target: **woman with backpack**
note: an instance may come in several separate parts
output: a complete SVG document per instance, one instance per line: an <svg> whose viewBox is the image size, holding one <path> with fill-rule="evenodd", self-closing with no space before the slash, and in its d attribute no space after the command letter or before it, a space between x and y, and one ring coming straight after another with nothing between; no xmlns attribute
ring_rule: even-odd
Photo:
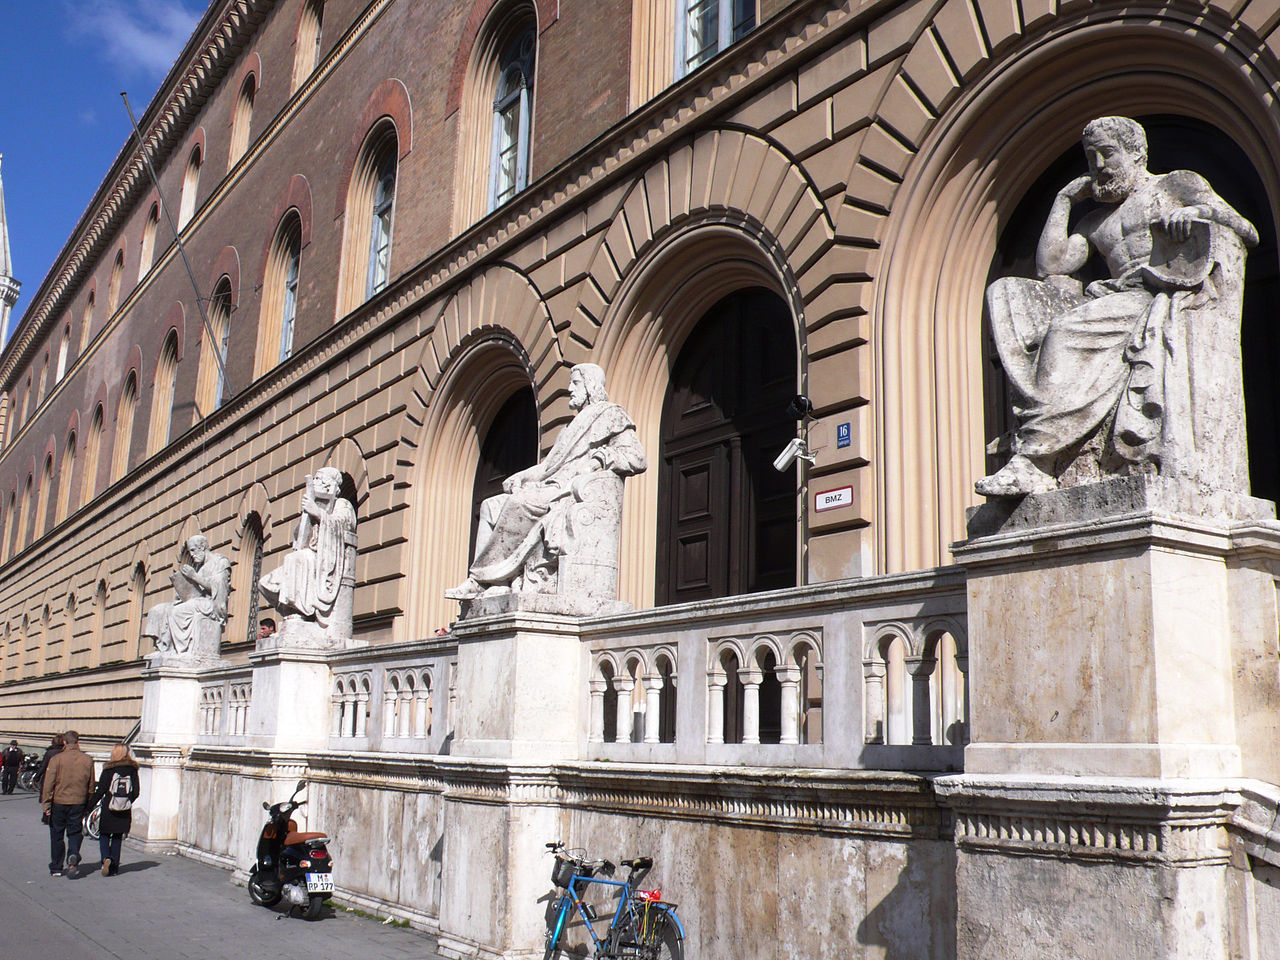
<svg viewBox="0 0 1280 960"><path fill-rule="evenodd" d="M121 743L114 746L109 760L101 772L90 806L101 802L99 829L99 842L102 860L101 872L104 877L118 874L123 837L131 830L131 806L141 792L137 761L130 755L126 745Z"/></svg>

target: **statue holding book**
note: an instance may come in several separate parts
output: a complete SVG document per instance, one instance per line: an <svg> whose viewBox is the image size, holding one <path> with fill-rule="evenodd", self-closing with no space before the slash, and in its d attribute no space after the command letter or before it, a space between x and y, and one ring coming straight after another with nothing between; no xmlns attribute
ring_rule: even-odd
<svg viewBox="0 0 1280 960"><path fill-rule="evenodd" d="M191 562L183 563L170 575L175 594L174 601L157 604L147 614L143 635L154 638L156 652L165 658L207 661L218 659L222 632L227 616L230 585L230 561L224 556L209 549L207 538L201 533L188 539L185 547Z"/></svg>

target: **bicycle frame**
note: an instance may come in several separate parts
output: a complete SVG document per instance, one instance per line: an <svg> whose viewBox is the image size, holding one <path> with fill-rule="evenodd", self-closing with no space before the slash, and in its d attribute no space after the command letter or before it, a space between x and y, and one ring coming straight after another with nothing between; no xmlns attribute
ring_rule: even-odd
<svg viewBox="0 0 1280 960"><path fill-rule="evenodd" d="M617 880L574 874L560 901L557 918L549 940L550 946L558 944L569 916L571 906L576 908L593 943L595 955L616 954L620 945L617 941L624 918L633 916L636 910L636 900L628 880ZM603 936L597 934L596 929L583 901L585 885L598 884L620 888L621 895L617 907ZM643 902L646 922L650 909L660 910L675 926L682 941L685 935L683 927L676 913L659 901L648 900ZM636 924L633 929L642 930L643 926ZM595 920L602 919L596 915Z"/></svg>

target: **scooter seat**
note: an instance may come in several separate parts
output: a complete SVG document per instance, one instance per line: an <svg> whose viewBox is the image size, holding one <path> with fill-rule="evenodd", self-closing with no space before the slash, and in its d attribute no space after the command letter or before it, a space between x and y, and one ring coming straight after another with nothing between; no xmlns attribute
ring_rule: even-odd
<svg viewBox="0 0 1280 960"><path fill-rule="evenodd" d="M323 832L298 832L294 831L287 834L284 842L286 846L303 843L310 840L321 839L327 839L327 834Z"/></svg>

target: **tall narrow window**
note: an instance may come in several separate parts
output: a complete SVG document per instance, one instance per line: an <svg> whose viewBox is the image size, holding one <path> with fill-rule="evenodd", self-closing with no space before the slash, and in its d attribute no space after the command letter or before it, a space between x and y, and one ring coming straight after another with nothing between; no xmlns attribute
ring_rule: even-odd
<svg viewBox="0 0 1280 960"><path fill-rule="evenodd" d="M114 482L124 476L127 471L134 423L138 399L138 393L136 372L131 371L121 392L118 408L113 452L110 475L110 481Z"/></svg>
<svg viewBox="0 0 1280 960"><path fill-rule="evenodd" d="M207 330L203 332L196 392L198 416L207 416L221 405L226 393L226 385L223 381L215 355L225 364L228 352L230 332L231 294L230 279L224 276L219 282L211 299L208 314L209 325L212 330L212 337Z"/></svg>
<svg viewBox="0 0 1280 960"><path fill-rule="evenodd" d="M139 282L148 273L153 263L157 230L159 218L159 203L152 203L144 227L140 247Z"/></svg>
<svg viewBox="0 0 1280 960"><path fill-rule="evenodd" d="M234 164L247 150L250 140L251 121L257 83L255 74L250 74L245 80L240 90L234 109L232 121L229 152L229 166Z"/></svg>
<svg viewBox="0 0 1280 960"><path fill-rule="evenodd" d="M43 535L48 529L48 513L50 490L53 484L53 458L51 453L45 459L41 474L39 486L37 493L36 506L33 528L33 538L37 538Z"/></svg>
<svg viewBox="0 0 1280 960"><path fill-rule="evenodd" d="M71 653L74 638L76 614L76 602L73 594L68 594L65 606L62 633L62 640L59 653L65 670L71 666ZM57 658L51 657L51 663Z"/></svg>
<svg viewBox="0 0 1280 960"><path fill-rule="evenodd" d="M42 403L46 395L48 383L49 357L47 352L42 363L38 384L37 397L36 403L37 407Z"/></svg>
<svg viewBox="0 0 1280 960"><path fill-rule="evenodd" d="M178 361L177 332L171 330L165 340L157 367L152 396L152 405L146 449L146 456L151 456L167 445L170 438Z"/></svg>
<svg viewBox="0 0 1280 960"><path fill-rule="evenodd" d="M120 290L123 273L124 261L123 250L119 250L116 255L109 278L107 298L107 315L110 316L114 314L119 304Z"/></svg>
<svg viewBox="0 0 1280 960"><path fill-rule="evenodd" d="M282 221L271 249L267 265L254 376L259 376L287 359L292 353L297 306L301 243L301 220L296 210L291 210Z"/></svg>
<svg viewBox="0 0 1280 960"><path fill-rule="evenodd" d="M104 644L105 622L105 610L108 598L108 590L104 580L100 580L95 593L91 621L90 635L87 641L88 651L88 666L95 667L99 665Z"/></svg>
<svg viewBox="0 0 1280 960"><path fill-rule="evenodd" d="M89 342L91 334L93 314L95 303L95 294L91 291L86 300L82 318L82 323L80 335L79 352L83 353Z"/></svg>
<svg viewBox="0 0 1280 960"><path fill-rule="evenodd" d="M65 375L69 356L71 332L70 324L67 324L64 329L62 337L60 341L57 359L54 384L58 384Z"/></svg>
<svg viewBox="0 0 1280 960"><path fill-rule="evenodd" d="M754 28L756 23L755 0L677 0L677 55L676 70L678 76L683 76L742 38Z"/></svg>
<svg viewBox="0 0 1280 960"><path fill-rule="evenodd" d="M130 591L128 611L126 644L132 639L136 642L135 657L142 657L145 652L142 634L146 588L146 571L143 563L138 563L135 567L130 582Z"/></svg>
<svg viewBox="0 0 1280 960"><path fill-rule="evenodd" d="M197 145L190 154L184 175L177 226L180 230L190 221L195 212L202 157L201 148Z"/></svg>
<svg viewBox="0 0 1280 960"><path fill-rule="evenodd" d="M398 143L395 126L389 118L384 118L370 131L360 152L353 171L346 206L346 222L344 227L342 273L339 286L338 315L342 316L385 287L389 279L397 173Z"/></svg>
<svg viewBox="0 0 1280 960"><path fill-rule="evenodd" d="M319 63L321 46L323 9L323 0L308 0L301 17L295 42L295 55L292 82L292 89L296 91L307 79Z"/></svg>
<svg viewBox="0 0 1280 960"><path fill-rule="evenodd" d="M40 622L40 633L35 661L34 676L41 676L48 672L49 650L52 642L51 633L52 617L51 608L46 604L42 611Z"/></svg>
<svg viewBox="0 0 1280 960"><path fill-rule="evenodd" d="M3 559L6 560L13 555L12 539L17 511L16 504L16 492L11 492L8 502L8 508L5 513L3 533L3 542L0 542L0 551L3 551Z"/></svg>
<svg viewBox="0 0 1280 960"><path fill-rule="evenodd" d="M21 414L19 420L19 425L24 425L27 421L29 415L33 406L31 402L32 386L32 380L29 375L26 381L21 408Z"/></svg>
<svg viewBox="0 0 1280 960"><path fill-rule="evenodd" d="M493 102L493 142L491 168L491 189L489 209L496 209L528 184L528 172L535 48L535 32L531 24L510 41L499 62L499 75Z"/></svg>
<svg viewBox="0 0 1280 960"><path fill-rule="evenodd" d="M86 440L83 470L82 493L82 503L88 503L95 497L104 425L104 409L100 403L94 410Z"/></svg>
<svg viewBox="0 0 1280 960"><path fill-rule="evenodd" d="M77 443L76 433L72 431L68 435L59 476L58 494L55 511L55 524L60 523L67 517L72 506L71 501L72 485L77 455L76 443Z"/></svg>
<svg viewBox="0 0 1280 960"><path fill-rule="evenodd" d="M233 570L233 585L232 598L235 621L227 636L229 642L256 642L259 627L260 597L258 583L261 573L263 545L261 519L256 512L249 515L244 522L238 554Z"/></svg>
<svg viewBox="0 0 1280 960"><path fill-rule="evenodd" d="M19 509L17 524L17 533L14 548L15 553L19 552L26 546L31 512L31 499L33 487L33 477L29 474L27 478Z"/></svg>

